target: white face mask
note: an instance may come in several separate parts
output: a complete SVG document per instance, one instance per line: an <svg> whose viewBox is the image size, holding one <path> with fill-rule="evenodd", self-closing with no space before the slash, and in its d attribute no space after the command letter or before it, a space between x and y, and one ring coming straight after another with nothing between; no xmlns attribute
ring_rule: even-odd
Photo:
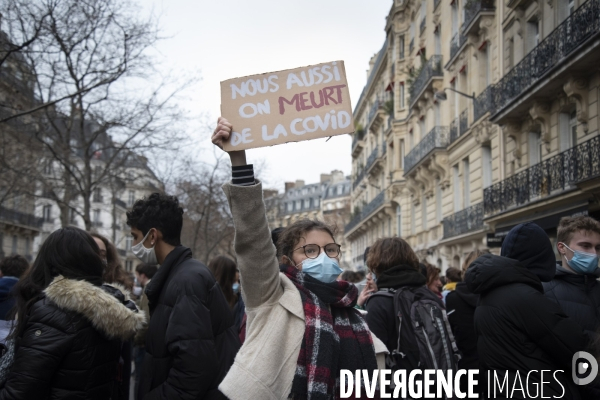
<svg viewBox="0 0 600 400"><path fill-rule="evenodd" d="M134 286L133 289L133 293L134 295L139 297L142 293L142 288L139 286Z"/></svg>
<svg viewBox="0 0 600 400"><path fill-rule="evenodd" d="M143 262L147 264L154 265L158 264L158 263L154 247L148 248L144 247L143 243L144 243L150 233L150 230L146 235L138 244L134 245L131 249L133 254L137 257Z"/></svg>

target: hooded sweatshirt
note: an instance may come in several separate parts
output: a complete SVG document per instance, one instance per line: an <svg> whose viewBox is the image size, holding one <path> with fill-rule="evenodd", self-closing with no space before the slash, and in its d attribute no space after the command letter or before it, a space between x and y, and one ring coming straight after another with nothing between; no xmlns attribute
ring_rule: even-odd
<svg viewBox="0 0 600 400"><path fill-rule="evenodd" d="M547 396L575 400L582 398L571 378L571 361L575 352L583 349L584 339L581 327L567 317L558 305L544 297L541 280L551 280L555 271L553 251L548 237L540 227L530 222L514 227L505 239L500 256L488 254L478 258L467 271L465 281L469 289L481 297L475 312L475 328L478 338L477 345L480 362L480 376L484 383L482 389L487 392L487 378L496 374L501 380L508 377L508 387L501 391L496 385L496 398L534 398L543 380L543 395ZM489 386L493 391L494 385L492 381ZM549 370L553 372L540 373Z"/></svg>

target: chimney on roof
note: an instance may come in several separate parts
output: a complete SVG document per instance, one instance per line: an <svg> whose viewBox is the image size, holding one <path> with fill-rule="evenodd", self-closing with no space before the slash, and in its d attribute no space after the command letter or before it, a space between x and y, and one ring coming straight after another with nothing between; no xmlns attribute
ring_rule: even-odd
<svg viewBox="0 0 600 400"><path fill-rule="evenodd" d="M285 192L287 192L289 190L294 188L295 187L295 183L293 182L285 182Z"/></svg>
<svg viewBox="0 0 600 400"><path fill-rule="evenodd" d="M331 181L331 174L321 174L320 177L320 183L325 183Z"/></svg>

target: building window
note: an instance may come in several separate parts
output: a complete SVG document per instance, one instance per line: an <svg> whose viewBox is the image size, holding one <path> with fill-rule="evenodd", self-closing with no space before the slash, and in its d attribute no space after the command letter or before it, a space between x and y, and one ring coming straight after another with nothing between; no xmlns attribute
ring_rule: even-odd
<svg viewBox="0 0 600 400"><path fill-rule="evenodd" d="M404 59L405 57L405 48L404 39L404 35L401 35L398 40L399 50L399 57L400 59Z"/></svg>
<svg viewBox="0 0 600 400"><path fill-rule="evenodd" d="M411 234L414 235L416 230L415 220L416 218L416 213L415 206L414 202L411 202Z"/></svg>
<svg viewBox="0 0 600 400"><path fill-rule="evenodd" d="M441 222L442 218L442 191L440 179L438 178L436 181L435 195L436 197L435 201L436 203L436 220L438 223Z"/></svg>
<svg viewBox="0 0 600 400"><path fill-rule="evenodd" d="M396 234L398 237L402 237L402 209L400 206L396 206Z"/></svg>
<svg viewBox="0 0 600 400"><path fill-rule="evenodd" d="M422 229L425 230L427 229L427 199L425 195L423 195L422 198Z"/></svg>
<svg viewBox="0 0 600 400"><path fill-rule="evenodd" d="M287 205L287 210L288 212L292 212L293 210L293 202L288 202Z"/></svg>
<svg viewBox="0 0 600 400"><path fill-rule="evenodd" d="M18 237L15 235L13 235L12 238L12 243L11 254L14 255L18 253Z"/></svg>
<svg viewBox="0 0 600 400"><path fill-rule="evenodd" d="M132 240L133 240L132 236L128 235L126 236L125 245L125 249L126 251L130 251L132 246Z"/></svg>
<svg viewBox="0 0 600 400"><path fill-rule="evenodd" d="M459 169L458 165L454 165L456 166L453 166L453 182L454 204L454 211L457 212L461 210L461 195L459 187L460 187L459 173Z"/></svg>
<svg viewBox="0 0 600 400"><path fill-rule="evenodd" d="M129 190L128 195L128 205L129 207L133 206L133 205L135 201L135 191L133 190Z"/></svg>
<svg viewBox="0 0 600 400"><path fill-rule="evenodd" d="M51 215L52 217L52 205L47 205L43 206L43 216L44 222L52 222Z"/></svg>
<svg viewBox="0 0 600 400"><path fill-rule="evenodd" d="M126 259L125 264L126 271L131 272L133 271L133 261L131 260L127 260Z"/></svg>
<svg viewBox="0 0 600 400"><path fill-rule="evenodd" d="M315 208L321 207L320 206L320 199L316 198L318 199L315 199Z"/></svg>
<svg viewBox="0 0 600 400"><path fill-rule="evenodd" d="M92 217L93 219L92 221L94 226L101 226L100 216L101 210L99 209L94 209L92 213Z"/></svg>
<svg viewBox="0 0 600 400"><path fill-rule="evenodd" d="M102 201L101 188L97 188L95 189L94 190L93 197L93 201L101 203Z"/></svg>
<svg viewBox="0 0 600 400"><path fill-rule="evenodd" d="M514 38L512 37L508 40L507 47L508 60L507 65L509 71L515 64L515 47Z"/></svg>
<svg viewBox="0 0 600 400"><path fill-rule="evenodd" d="M464 172L463 170L464 186L464 208L466 208L470 206L470 171L469 169L470 167L468 158L467 158L463 160L463 164Z"/></svg>
<svg viewBox="0 0 600 400"><path fill-rule="evenodd" d="M406 97L404 94L404 82L400 82L400 109L403 110L406 108Z"/></svg>
<svg viewBox="0 0 600 400"><path fill-rule="evenodd" d="M295 203L295 211L300 211L301 209L301 200L297 200Z"/></svg>
<svg viewBox="0 0 600 400"><path fill-rule="evenodd" d="M491 186L492 182L492 167L491 146L482 146L482 170L483 188Z"/></svg>
<svg viewBox="0 0 600 400"><path fill-rule="evenodd" d="M28 238L25 238L25 256L30 256L31 252L30 245L30 238L26 237Z"/></svg>
<svg viewBox="0 0 600 400"><path fill-rule="evenodd" d="M537 19L533 19L527 22L526 51L528 53L532 51L539 43L539 23Z"/></svg>
<svg viewBox="0 0 600 400"><path fill-rule="evenodd" d="M535 165L541 162L542 152L542 146L541 137L540 133L536 132L529 132L529 144L528 142L529 149L529 159L530 157L529 164L530 166Z"/></svg>
<svg viewBox="0 0 600 400"><path fill-rule="evenodd" d="M577 115L575 110L571 112L569 124L569 128L571 135L571 147L576 146L577 144Z"/></svg>

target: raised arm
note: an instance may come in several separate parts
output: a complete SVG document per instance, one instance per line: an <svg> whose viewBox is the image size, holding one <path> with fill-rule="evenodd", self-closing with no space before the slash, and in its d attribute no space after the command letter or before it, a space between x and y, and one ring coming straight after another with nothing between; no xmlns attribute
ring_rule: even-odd
<svg viewBox="0 0 600 400"><path fill-rule="evenodd" d="M241 282L242 294L247 308L251 309L266 304L277 302L283 293L280 282L278 262L267 221L261 183L253 180L252 165L246 167L246 159L244 151L229 152L234 172L234 178L231 183L224 184L223 189L227 197L233 218L235 230L234 246L236 253ZM221 148L224 141L228 140L232 129L231 125L223 118L219 118L218 125L212 138L213 143ZM248 175L252 175L252 179L248 179Z"/></svg>

